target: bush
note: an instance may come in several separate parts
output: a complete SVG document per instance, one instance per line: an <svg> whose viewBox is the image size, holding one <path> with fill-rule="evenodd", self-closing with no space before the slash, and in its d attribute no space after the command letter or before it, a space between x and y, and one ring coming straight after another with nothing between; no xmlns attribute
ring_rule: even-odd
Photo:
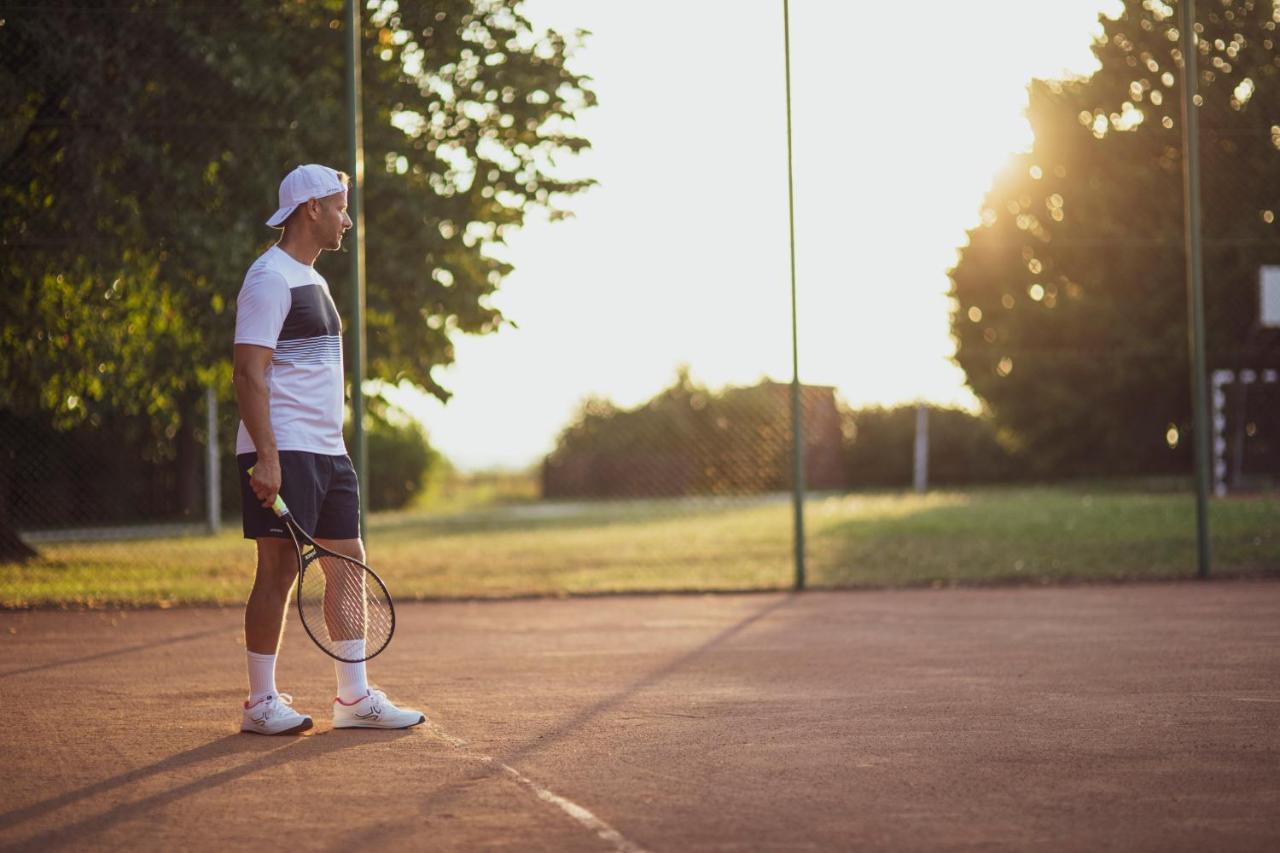
<svg viewBox="0 0 1280 853"><path fill-rule="evenodd" d="M433 472L447 464L443 457L431 447L424 428L398 408L378 396L366 396L366 414L365 425L368 456L367 505L370 510L402 509L423 490ZM350 447L354 444L348 423L347 438Z"/></svg>
<svg viewBox="0 0 1280 853"><path fill-rule="evenodd" d="M673 385L633 409L623 409L604 399L585 400L572 422L561 432L553 451L545 459L541 475L544 498L602 498L756 494L787 490L792 478L789 386L764 380L750 387L728 387L713 391L693 381L686 368L681 368ZM806 479L814 489L843 489L840 419L832 387L803 386L801 397L805 413Z"/></svg>
<svg viewBox="0 0 1280 853"><path fill-rule="evenodd" d="M929 428L928 480L931 485L954 485L1006 481L1019 478L1020 468L1015 456L999 441L994 423L989 417L977 416L960 409L929 407ZM913 478L916 406L906 405L892 408L872 408L843 411L845 441L844 454L847 482L853 487L902 487L911 485Z"/></svg>

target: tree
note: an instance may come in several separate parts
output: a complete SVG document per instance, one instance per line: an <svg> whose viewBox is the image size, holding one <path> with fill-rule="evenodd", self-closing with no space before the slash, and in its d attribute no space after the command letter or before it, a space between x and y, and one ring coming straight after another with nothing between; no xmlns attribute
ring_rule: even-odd
<svg viewBox="0 0 1280 853"><path fill-rule="evenodd" d="M1036 140L1030 153L1015 157L985 199L982 218L951 274L957 359L976 394L988 404L1007 437L1040 475L1186 470L1190 405L1181 177L1180 51L1174 7L1154 0L1127 0L1119 18L1102 20L1105 35L1093 46L1102 68L1086 80L1032 81L1028 111ZM1280 261L1273 187L1280 181L1280 138L1270 124L1280 108L1280 61L1275 4L1241 0L1202 5L1198 60L1203 138L1205 269L1209 365L1216 367L1275 364L1276 356L1246 350L1255 317L1257 266Z"/></svg>
<svg viewBox="0 0 1280 853"><path fill-rule="evenodd" d="M248 263L273 237L262 223L274 206L274 187L297 162L346 163L342 0L200 4L135 0L113 5L27 6L4 14L0 34L0 229L0 407L19 412L46 411L57 428L100 425L107 413L127 413L150 424L152 453L172 457L196 435L195 406L205 384L215 383L227 400L234 299ZM563 177L556 158L588 146L573 130L573 117L596 101L587 80L564 66L579 38L535 29L514 0L463 0L402 4L385 0L363 18L369 374L392 381L409 379L444 400L448 395L431 371L452 361L454 334L494 332L505 320L487 301L511 269L491 251L533 206L562 217L562 200L592 183ZM325 261L340 307L347 276L344 258Z"/></svg>
<svg viewBox="0 0 1280 853"><path fill-rule="evenodd" d="M672 385L633 409L621 409L608 400L592 397L584 401L543 462L543 497L634 497L756 494L790 489L793 476L789 386L765 380L750 387L727 387L714 392L693 380L687 367L681 366ZM841 489L845 482L841 453L840 419L833 387L803 386L806 480L812 489Z"/></svg>

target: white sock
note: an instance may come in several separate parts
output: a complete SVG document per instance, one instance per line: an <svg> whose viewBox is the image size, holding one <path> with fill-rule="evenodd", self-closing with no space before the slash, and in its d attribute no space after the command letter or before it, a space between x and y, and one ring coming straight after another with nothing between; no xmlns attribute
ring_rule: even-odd
<svg viewBox="0 0 1280 853"><path fill-rule="evenodd" d="M349 663L335 661L338 698L343 702L349 704L363 698L369 691L365 662ZM344 658L361 658L365 655L366 644L364 639L339 641L335 641L335 651Z"/></svg>
<svg viewBox="0 0 1280 853"><path fill-rule="evenodd" d="M258 654L251 651L246 651L249 680L249 703L254 703L267 696L276 693L275 674L276 654L268 655Z"/></svg>

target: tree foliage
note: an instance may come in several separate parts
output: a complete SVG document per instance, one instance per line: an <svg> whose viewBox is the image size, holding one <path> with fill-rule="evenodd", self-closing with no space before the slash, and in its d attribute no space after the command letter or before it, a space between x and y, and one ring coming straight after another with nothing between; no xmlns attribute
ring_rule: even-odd
<svg viewBox="0 0 1280 853"><path fill-rule="evenodd" d="M0 7L0 410L41 415L58 428L101 429L131 417L129 453L198 467L197 407L205 385L214 384L228 404L233 306L246 267L276 236L263 222L276 206L276 186L301 161L347 167L343 0L238 0L217 4L159 0ZM519 0L445 0L429 3L381 1L364 4L362 50L366 177L368 373L392 381L407 379L447 399L432 370L453 361L453 336L494 331L505 319L488 301L511 269L493 251L533 207L560 217L564 200L592 182L566 177L556 160L588 145L574 130L574 116L595 102L587 79L566 69L566 60L581 36L539 30L519 11ZM350 302L347 257L329 256L320 261L343 313ZM227 404L222 434L233 428L234 407ZM199 501L197 477L179 476L194 488L188 498Z"/></svg>
<svg viewBox="0 0 1280 853"><path fill-rule="evenodd" d="M713 391L693 380L687 368L681 368L673 384L636 408L624 409L603 398L586 399L544 462L543 479L545 497L599 497L748 494L783 490L790 487L790 425L785 386L769 384Z"/></svg>
<svg viewBox="0 0 1280 853"><path fill-rule="evenodd" d="M967 380L1038 474L1150 472L1185 468L1190 406L1182 200L1181 55L1174 7L1155 0L1127 0L1118 19L1102 19L1104 34L1093 46L1102 68L1087 79L1031 83L1029 113L1035 140L1031 152L1015 157L985 199L981 218L951 275L956 306L951 325ZM1254 347L1258 264L1280 262L1275 188L1280 182L1280 132L1272 126L1280 110L1280 36L1273 2L1223 0L1200 5L1198 73L1202 151L1208 355L1211 367L1275 364L1278 354Z"/></svg>
<svg viewBox="0 0 1280 853"><path fill-rule="evenodd" d="M405 507L424 490L429 480L441 473L446 464L442 456L431 445L425 429L405 411L379 394L366 395L365 427L368 445L368 483L367 504L371 510L398 509ZM349 444L351 440L351 425L349 420L345 427Z"/></svg>
<svg viewBox="0 0 1280 853"><path fill-rule="evenodd" d="M625 410L604 399L589 398L563 432L542 466L544 497L605 497L677 495L737 495L790 490L794 475L790 385L764 380L753 386L710 389L692 379L687 368L681 367L672 385L638 406ZM805 481L812 490L839 490L846 486L841 447L841 417L833 386L800 386L800 401L803 409Z"/></svg>
<svg viewBox="0 0 1280 853"><path fill-rule="evenodd" d="M347 163L342 0L197 4L136 0L130 3L30 6L3 15L0 39L0 233L5 255L0 271L0 406L53 408L67 422L94 418L96 411L129 409L159 420L179 418L177 396L226 374L235 296L246 267L274 236L262 223L275 205L275 189L282 175L299 162ZM452 335L494 331L505 319L487 300L510 270L491 249L537 205L560 215L559 202L591 182L560 177L555 158L588 145L573 132L573 117L595 101L586 79L565 69L573 41L559 32L538 32L513 0L447 0L435 4L379 2L364 17L363 47L368 275L369 373L393 381L408 379L446 398L431 370L453 360ZM341 306L347 277L346 259L329 257L326 268Z"/></svg>

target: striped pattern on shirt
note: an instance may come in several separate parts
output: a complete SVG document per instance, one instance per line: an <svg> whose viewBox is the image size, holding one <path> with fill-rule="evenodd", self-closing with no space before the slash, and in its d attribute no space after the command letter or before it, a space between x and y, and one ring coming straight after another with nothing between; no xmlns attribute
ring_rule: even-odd
<svg viewBox="0 0 1280 853"><path fill-rule="evenodd" d="M337 335L325 335L315 337L290 340L279 340L271 360L273 364L340 364L342 359L341 337Z"/></svg>

